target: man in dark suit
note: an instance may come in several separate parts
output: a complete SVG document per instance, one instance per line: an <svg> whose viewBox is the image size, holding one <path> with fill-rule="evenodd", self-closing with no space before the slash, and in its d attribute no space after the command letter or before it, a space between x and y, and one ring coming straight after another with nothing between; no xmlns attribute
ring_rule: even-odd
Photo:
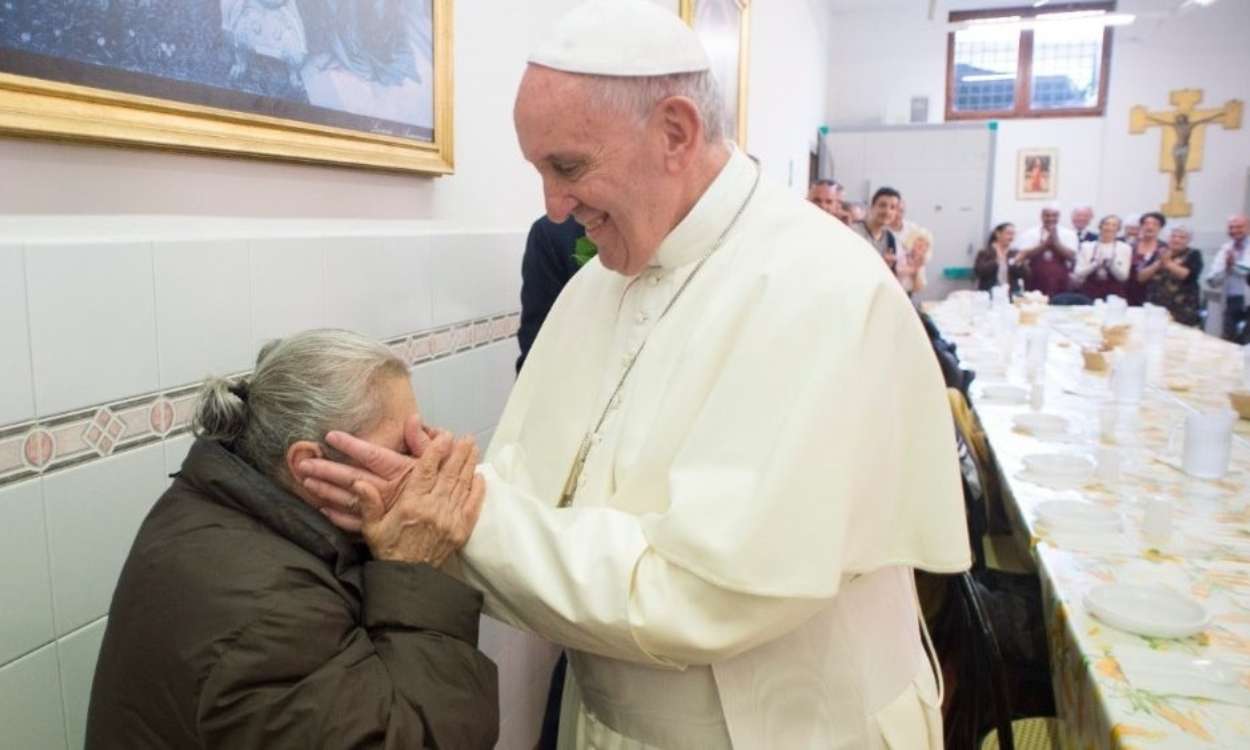
<svg viewBox="0 0 1250 750"><path fill-rule="evenodd" d="M516 365L518 374L544 321L559 293L581 266L575 255L578 240L585 236L585 229L571 217L562 224L557 224L544 216L535 221L530 230L522 263L521 320L518 336L520 352Z"/></svg>

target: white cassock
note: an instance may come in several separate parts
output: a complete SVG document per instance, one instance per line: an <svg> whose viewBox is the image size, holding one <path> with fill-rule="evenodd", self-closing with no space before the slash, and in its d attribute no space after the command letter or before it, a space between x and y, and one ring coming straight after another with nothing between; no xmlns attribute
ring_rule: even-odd
<svg viewBox="0 0 1250 750"><path fill-rule="evenodd" d="M831 217L763 179L739 220L667 314L662 312L744 203L756 178L756 166L737 151L686 218L664 240L651 267L630 279L590 262L567 286L547 319L503 414L483 467L488 489L484 510L463 555L465 577L486 592L487 613L568 647L571 667L561 728L561 747L632 748L921 748L942 746L937 691L921 639L912 568L954 573L970 564L952 421L939 369L917 315L875 251ZM572 507L556 508L579 447L606 407L609 415L593 439ZM620 396L608 404L620 374L647 340Z"/></svg>

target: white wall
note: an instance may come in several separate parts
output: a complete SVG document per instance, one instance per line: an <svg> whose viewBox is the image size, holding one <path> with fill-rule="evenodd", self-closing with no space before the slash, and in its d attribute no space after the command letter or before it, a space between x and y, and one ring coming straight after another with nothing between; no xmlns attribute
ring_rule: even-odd
<svg viewBox="0 0 1250 750"><path fill-rule="evenodd" d="M1174 0L1120 0L1118 10L1139 15L1136 24L1115 31L1106 112L1102 118L1003 120L999 125L993 220L1036 224L1039 203L1015 201L1014 185L1017 150L1022 147L1059 148L1058 199L1066 205L1091 202L1098 212L1136 213L1157 209L1167 196L1168 180L1158 169L1160 135L1157 127L1140 136L1127 133L1130 107L1142 104L1154 110L1169 109L1168 92L1182 88L1203 88L1203 106L1222 106L1228 99L1250 100L1250 50L1243 33L1250 25L1250 3L1228 0L1180 15L1168 15L1180 4ZM909 117L911 96L930 96L929 121L940 122L944 118L946 39L945 9L930 23L918 2L915 8L864 10L834 16L829 116L830 124L905 123ZM1247 169L1250 165L1250 124L1247 120L1238 131L1207 127L1203 169L1193 174L1189 192L1195 215L1182 220L1194 227L1207 247L1223 234L1226 215L1246 206Z"/></svg>
<svg viewBox="0 0 1250 750"><path fill-rule="evenodd" d="M247 368L259 340L318 325L344 325L389 340L415 364L412 384L430 420L488 441L511 384L522 233L543 210L538 178L519 153L511 123L512 102L527 51L576 0L455 2L456 174L438 179L347 169L0 137L0 510L9 523L0 524L0 747L80 748L90 684L110 592L137 524L187 450L189 439L182 430L155 432L149 423L169 403L176 425L184 425L196 378ZM807 152L826 111L828 41L821 0L768 0L753 5L748 147L768 173L785 183L793 160L797 191L806 175ZM502 748L533 747L554 651L541 642L489 621L482 626L482 649L500 664ZM87 440L89 424L103 410L125 426L119 448ZM655 0L675 10L679 0Z"/></svg>
<svg viewBox="0 0 1250 750"><path fill-rule="evenodd" d="M817 127L824 122L830 77L828 64L831 16L821 0L788 0L784 2L757 2L752 4L751 63L749 83L747 151L759 159L765 175L806 194L809 152L814 148Z"/></svg>

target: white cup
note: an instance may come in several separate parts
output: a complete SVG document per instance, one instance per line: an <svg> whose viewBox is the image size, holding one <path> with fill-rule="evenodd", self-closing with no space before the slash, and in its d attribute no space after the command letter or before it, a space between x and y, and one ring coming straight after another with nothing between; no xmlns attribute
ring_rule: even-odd
<svg viewBox="0 0 1250 750"><path fill-rule="evenodd" d="M1032 411L1039 412L1043 409L1044 403L1044 384L1040 382L1034 382L1030 388L1030 407Z"/></svg>
<svg viewBox="0 0 1250 750"><path fill-rule="evenodd" d="M1104 325L1108 326L1121 324L1125 321L1127 313L1127 303L1125 299L1114 295L1106 297L1106 304L1103 309L1104 321Z"/></svg>
<svg viewBox="0 0 1250 750"><path fill-rule="evenodd" d="M1121 466L1120 453L1116 449L1106 446L1099 446L1096 451L1097 473L1100 480L1105 483L1117 482L1120 478Z"/></svg>
<svg viewBox="0 0 1250 750"><path fill-rule="evenodd" d="M1185 433L1182 462L1185 472L1195 477L1207 479L1219 479L1227 472L1230 460L1232 429L1237 417L1234 413L1226 411L1204 413L1191 413L1185 417Z"/></svg>
<svg viewBox="0 0 1250 750"><path fill-rule="evenodd" d="M1152 346L1161 346L1166 336L1170 315L1167 309L1163 307L1147 304L1145 308L1145 327L1147 339Z"/></svg>
<svg viewBox="0 0 1250 750"><path fill-rule="evenodd" d="M1026 364L1027 374L1030 380L1039 380L1044 377L1049 341L1048 329L1042 326L1038 326L1026 330Z"/></svg>
<svg viewBox="0 0 1250 750"><path fill-rule="evenodd" d="M991 304L995 307L1005 307L1010 305L1010 291L1008 285L997 285L991 289Z"/></svg>
<svg viewBox="0 0 1250 750"><path fill-rule="evenodd" d="M1099 409L1098 415L1100 439L1105 443L1114 443L1118 418L1118 408L1113 404L1104 404Z"/></svg>
<svg viewBox="0 0 1250 750"><path fill-rule="evenodd" d="M1113 369L1112 379L1112 389L1117 401L1125 403L1137 403L1141 401L1146 385L1148 370L1148 361L1145 351L1124 351L1118 358Z"/></svg>
<svg viewBox="0 0 1250 750"><path fill-rule="evenodd" d="M1161 547L1170 539L1173 528L1173 514L1172 505L1164 499L1149 498L1141 501L1143 509L1143 514L1141 530L1142 536L1146 542L1154 547Z"/></svg>

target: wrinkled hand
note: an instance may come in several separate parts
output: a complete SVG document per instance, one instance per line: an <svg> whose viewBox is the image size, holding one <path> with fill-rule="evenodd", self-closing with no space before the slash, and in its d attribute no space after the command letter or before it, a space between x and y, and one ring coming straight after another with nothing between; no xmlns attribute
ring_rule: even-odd
<svg viewBox="0 0 1250 750"><path fill-rule="evenodd" d="M416 458L391 451L342 432L329 432L326 442L356 462L357 467L322 459L311 459L303 463L304 487L328 505L322 510L340 529L359 530L376 559L427 563L438 567L467 542L479 516L485 496L485 481L475 473L479 453L472 437L454 441L449 433L421 434L406 429L406 439Z"/></svg>

